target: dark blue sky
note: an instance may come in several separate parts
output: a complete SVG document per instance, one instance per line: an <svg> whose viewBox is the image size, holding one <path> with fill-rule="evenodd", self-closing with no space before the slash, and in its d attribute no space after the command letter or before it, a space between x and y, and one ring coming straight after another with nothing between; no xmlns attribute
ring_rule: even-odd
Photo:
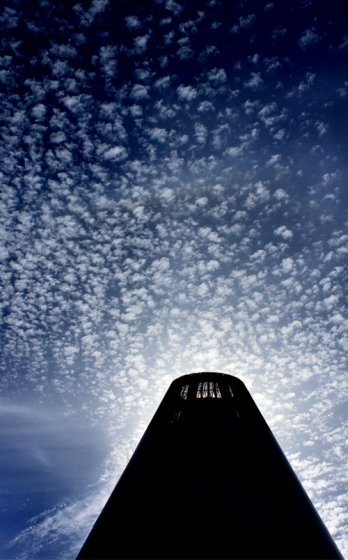
<svg viewBox="0 0 348 560"><path fill-rule="evenodd" d="M71 558L78 550L173 377L193 371L217 370L241 377L249 389L343 553L348 553L346 486L347 360L347 173L348 25L344 2L180 1L171 0L66 2L5 0L0 17L1 32L0 259L1 300L0 401L1 430L1 558Z"/></svg>

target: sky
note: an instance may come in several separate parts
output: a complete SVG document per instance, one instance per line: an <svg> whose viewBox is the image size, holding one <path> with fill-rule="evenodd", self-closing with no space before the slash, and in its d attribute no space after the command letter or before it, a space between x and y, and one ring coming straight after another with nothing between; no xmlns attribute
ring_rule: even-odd
<svg viewBox="0 0 348 560"><path fill-rule="evenodd" d="M348 556L347 456L348 382L347 257L348 25L344 1L199 0L92 1L4 0L1 11L0 278L1 285L0 408L0 559L71 559L77 553L173 378L196 371L219 371L239 377L245 383L342 553Z"/></svg>

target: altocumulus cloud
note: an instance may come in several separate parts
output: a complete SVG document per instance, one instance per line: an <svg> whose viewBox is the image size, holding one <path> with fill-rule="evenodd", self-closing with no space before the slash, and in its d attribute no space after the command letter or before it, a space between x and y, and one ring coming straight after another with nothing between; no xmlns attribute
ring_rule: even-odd
<svg viewBox="0 0 348 560"><path fill-rule="evenodd" d="M345 129L342 125L347 88L342 9L335 3L321 7L304 4L293 9L263 2L252 11L241 4L232 11L228 3L145 2L142 6L98 0L72 6L41 1L34 8L22 3L7 2L1 17L3 35L0 77L4 89L0 179L1 371L1 436L5 451L1 460L2 477L13 494L6 494L3 523L4 556L19 558L71 557L78 549L173 377L192 370L221 370L241 377L245 381L343 552L347 550L345 446L347 353L346 285L347 229Z"/></svg>

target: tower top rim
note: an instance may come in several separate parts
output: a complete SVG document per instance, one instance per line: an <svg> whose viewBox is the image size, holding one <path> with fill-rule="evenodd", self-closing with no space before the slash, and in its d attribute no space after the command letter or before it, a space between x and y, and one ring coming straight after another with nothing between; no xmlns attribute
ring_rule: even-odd
<svg viewBox="0 0 348 560"><path fill-rule="evenodd" d="M233 376L233 375L220 372L212 371L203 371L199 372L194 372L182 375L173 380L172 385L187 383L194 381L226 381L230 381L235 384L239 384L244 385L243 381L237 377Z"/></svg>

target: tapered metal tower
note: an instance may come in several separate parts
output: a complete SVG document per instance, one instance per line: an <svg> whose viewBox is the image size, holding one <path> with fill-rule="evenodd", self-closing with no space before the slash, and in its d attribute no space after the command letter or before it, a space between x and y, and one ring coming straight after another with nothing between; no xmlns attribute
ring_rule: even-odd
<svg viewBox="0 0 348 560"><path fill-rule="evenodd" d="M277 443L268 426L243 383L235 377L220 373L198 373L182 376L173 382L79 554L78 559L168 558L285 559L333 559L342 557Z"/></svg>

